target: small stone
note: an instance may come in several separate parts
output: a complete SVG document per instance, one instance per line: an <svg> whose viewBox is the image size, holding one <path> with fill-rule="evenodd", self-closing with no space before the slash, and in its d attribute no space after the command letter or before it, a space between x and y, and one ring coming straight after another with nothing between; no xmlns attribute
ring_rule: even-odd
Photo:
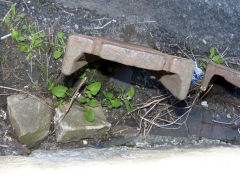
<svg viewBox="0 0 240 180"><path fill-rule="evenodd" d="M19 94L17 95L12 95L7 97L7 101L8 107L7 107L10 123L12 126L20 142L27 145L28 148L34 147L34 146L39 144L42 140L48 136L49 132L50 125L51 119L51 112L49 109L49 107L38 100L34 98L24 94Z"/></svg>
<svg viewBox="0 0 240 180"><path fill-rule="evenodd" d="M231 115L229 114L227 114L227 118L230 119L231 119Z"/></svg>
<svg viewBox="0 0 240 180"><path fill-rule="evenodd" d="M4 120L6 120L7 116L6 112L2 109L0 111L0 118Z"/></svg>
<svg viewBox="0 0 240 180"><path fill-rule="evenodd" d="M77 105L73 105L70 110L67 114L60 122L54 118L55 119L54 123L55 123L56 132L56 136L57 142L65 143L69 142L78 141L82 139L91 138L99 138L106 134L112 125L106 121L106 117L105 117L101 106L92 109L94 112L95 118L93 122L89 122L84 118L85 111L83 111L83 108ZM61 110L66 106L61 106L59 107L60 111L64 111L65 110Z"/></svg>
<svg viewBox="0 0 240 180"><path fill-rule="evenodd" d="M88 143L88 141L86 140L84 140L82 141L83 145L87 145Z"/></svg>
<svg viewBox="0 0 240 180"><path fill-rule="evenodd" d="M74 26L77 31L79 28L79 27L76 23Z"/></svg>
<svg viewBox="0 0 240 180"><path fill-rule="evenodd" d="M202 41L206 46L207 42L204 38Z"/></svg>
<svg viewBox="0 0 240 180"><path fill-rule="evenodd" d="M202 106L207 108L208 106L208 105L207 101L202 101L201 104Z"/></svg>

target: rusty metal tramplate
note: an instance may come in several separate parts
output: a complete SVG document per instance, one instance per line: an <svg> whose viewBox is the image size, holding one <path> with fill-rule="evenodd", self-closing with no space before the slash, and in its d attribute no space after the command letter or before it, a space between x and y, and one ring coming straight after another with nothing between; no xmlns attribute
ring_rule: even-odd
<svg viewBox="0 0 240 180"><path fill-rule="evenodd" d="M168 55L156 50L140 46L125 43L118 41L104 38L94 37L80 34L70 35L68 42L62 68L62 74L69 75L76 71L80 68L84 66L93 61L92 54L106 60L108 60L122 64L155 71L157 73L161 71L169 72L167 74L160 77L159 80L174 96L181 100L185 98L188 92L193 74L194 68L194 64L192 60L187 59L179 57Z"/></svg>
<svg viewBox="0 0 240 180"><path fill-rule="evenodd" d="M207 66L206 72L204 78L202 82L201 89L203 91L205 91L207 88L210 82L213 77L213 76L217 75L222 77L227 81L236 86L240 88L240 72L238 71L225 66L213 63L209 63Z"/></svg>

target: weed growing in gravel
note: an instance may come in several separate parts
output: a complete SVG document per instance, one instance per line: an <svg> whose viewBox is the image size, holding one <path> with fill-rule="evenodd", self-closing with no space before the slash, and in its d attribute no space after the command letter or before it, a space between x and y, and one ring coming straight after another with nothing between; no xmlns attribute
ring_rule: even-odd
<svg viewBox="0 0 240 180"><path fill-rule="evenodd" d="M54 58L57 59L61 57L63 53L63 50L65 46L65 43L63 37L64 37L64 33L62 32L58 32L57 34L57 38L54 44L54 42L51 43L53 51Z"/></svg>
<svg viewBox="0 0 240 180"><path fill-rule="evenodd" d="M27 61L31 59L34 55L38 49L45 51L47 49L52 49L54 59L58 59L62 56L65 46L64 38L64 33L62 32L57 32L57 37L56 35L55 41L49 42L45 39L46 35L44 31L42 30L36 32L37 27L37 23L35 22L29 23L29 21L25 18L27 14L23 13L17 15L16 12L15 5L11 5L11 13L8 13L3 23L11 30L11 36L16 42L16 43L19 47L20 52L23 52L27 54L26 59Z"/></svg>
<svg viewBox="0 0 240 180"><path fill-rule="evenodd" d="M135 95L135 91L132 85L127 93L125 93L126 88L125 87L121 87L120 90L120 94L116 97L114 97L114 94L110 91L112 90L107 91L103 91L104 97L105 97L102 102L103 102L103 105L105 105L109 108L107 109L118 108L122 106L122 104L124 104L127 112L132 111L135 105L130 103L130 101L133 97Z"/></svg>
<svg viewBox="0 0 240 180"><path fill-rule="evenodd" d="M213 47L210 49L210 52L209 59L202 58L198 58L198 62L199 61L201 66L202 66L205 71L206 69L206 67L209 62L213 62L217 64L223 64L224 62L224 61L221 56L220 54L216 54L215 49L217 48Z"/></svg>

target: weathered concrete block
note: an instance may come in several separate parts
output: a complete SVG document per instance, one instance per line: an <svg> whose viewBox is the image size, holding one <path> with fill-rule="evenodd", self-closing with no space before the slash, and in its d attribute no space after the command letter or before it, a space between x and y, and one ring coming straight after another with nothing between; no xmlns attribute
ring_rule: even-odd
<svg viewBox="0 0 240 180"><path fill-rule="evenodd" d="M95 114L95 118L94 122L89 122L85 119L84 114L83 108L77 105L73 105L70 110L65 117L65 118L60 121L60 123L55 122L56 132L56 136L57 142L65 143L68 142L77 141L81 139L88 138L93 138L100 137L105 134L107 133L111 126L111 124L107 122L105 117L101 106L97 107L98 108L93 108L93 110Z"/></svg>
<svg viewBox="0 0 240 180"><path fill-rule="evenodd" d="M223 65L213 63L209 63L207 66L206 72L204 78L202 82L201 89L203 91L205 91L207 88L212 78L217 75L222 77L227 81L232 84L240 88L240 72L236 70L230 68Z"/></svg>
<svg viewBox="0 0 240 180"><path fill-rule="evenodd" d="M48 136L49 132L51 117L51 113L48 106L37 100L24 94L21 94L17 95L12 95L8 97L7 98L8 108L7 106L8 111L9 119L13 128L21 143L26 144L29 148L33 147L41 142L44 138Z"/></svg>
<svg viewBox="0 0 240 180"><path fill-rule="evenodd" d="M156 50L141 46L131 44L127 44L119 41L114 40L110 40L105 38L94 37L80 34L70 35L68 42L64 59L62 69L63 74L69 75L76 71L80 68L95 60L97 56L101 58L115 62L126 65L155 71L159 76L159 80L173 95L179 99L185 99L189 89L193 74L194 68L194 63L192 60L166 54ZM165 75L159 71L166 71Z"/></svg>

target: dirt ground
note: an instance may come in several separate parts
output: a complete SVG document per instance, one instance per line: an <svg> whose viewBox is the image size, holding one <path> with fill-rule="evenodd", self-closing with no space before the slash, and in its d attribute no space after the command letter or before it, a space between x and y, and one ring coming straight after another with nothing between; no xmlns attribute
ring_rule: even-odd
<svg viewBox="0 0 240 180"><path fill-rule="evenodd" d="M50 41L56 41L56 35L59 31L64 33L64 41L66 42L69 35L73 33L81 33L94 36L110 37L120 40L150 47L169 54L186 57L183 50L191 56L193 55L175 35L157 27L154 22L133 24L127 22L125 17L111 17L107 15L99 15L96 11L83 8L66 8L57 2L41 0L35 1L19 1L13 1L16 5L16 14L26 13L25 21L30 24L36 21L35 32L41 31L46 33L45 41L50 43ZM27 91L40 97L52 97L51 93L47 90L48 86L48 80L54 81L59 84L63 84L69 87L73 86L75 80L74 76L64 78L61 74L61 68L63 56L58 59L53 58L53 50L48 46L36 50L28 61L26 61L27 54L19 51L19 46L13 38L9 37L0 41L0 85L3 86ZM133 84L137 92L134 98L135 103L142 103L146 101L150 98L164 94L169 94L167 90L159 83L151 79L150 73L140 69L121 66L113 63L103 62L100 66L99 71L97 71L96 80L102 81L105 87L109 87L113 83L118 83L117 79L124 78L124 84L129 86ZM6 96L19 92L4 89L0 89L0 155L12 155L27 154L28 150L18 142L15 136L7 117L7 109ZM219 96L225 95L233 101L229 103L222 101L215 97L217 93L211 92L205 97L209 103L209 108L222 113L226 116L228 114L235 115L238 119L239 107L235 106L240 103L239 89L230 86L230 90L226 90L221 86L216 88ZM124 108L119 109L106 110L107 120L114 125L118 123L130 126L136 129L139 125L134 118L126 115L125 119L121 119L124 113ZM43 149L76 148L84 146L82 141L78 142L63 144L56 143L54 135L50 135L38 148ZM195 96L195 90L193 90L185 101L174 107L177 113L181 115L185 112L178 111L179 107L185 107L191 104ZM0 18L3 19L11 8L12 3L9 1L0 1ZM106 68L101 67L113 67L115 66L119 67L119 71L126 69L130 76L119 73L115 76L111 73L106 75ZM101 139L94 139L88 140L90 145L97 147L109 140L109 137ZM11 28L2 22L0 30L0 38L11 32ZM173 130L169 131L165 130L163 134L183 135ZM177 101L173 96L164 103L173 104ZM155 134L159 134L159 128L152 127ZM19 28L19 24L15 23L13 28ZM197 107L201 107L200 102L196 102ZM92 77L91 70L88 77ZM99 95L98 99L100 100L102 95ZM79 71L76 76L83 72ZM202 53L202 58L206 55Z"/></svg>

